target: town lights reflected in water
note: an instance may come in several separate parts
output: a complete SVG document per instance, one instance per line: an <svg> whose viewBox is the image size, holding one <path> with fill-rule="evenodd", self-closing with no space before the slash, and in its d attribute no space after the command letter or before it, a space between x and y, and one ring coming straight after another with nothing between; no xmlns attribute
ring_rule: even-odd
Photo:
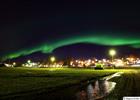
<svg viewBox="0 0 140 100"><path fill-rule="evenodd" d="M96 100L102 98L106 96L115 88L116 84L115 82L110 82L106 80L98 80L88 85L86 89L82 90L77 93L77 100Z"/></svg>

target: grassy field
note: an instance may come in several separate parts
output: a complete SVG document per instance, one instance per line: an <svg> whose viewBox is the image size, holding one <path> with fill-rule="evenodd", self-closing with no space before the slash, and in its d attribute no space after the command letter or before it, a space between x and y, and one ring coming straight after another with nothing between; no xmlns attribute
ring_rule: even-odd
<svg viewBox="0 0 140 100"><path fill-rule="evenodd" d="M67 85L71 85L79 83L82 81L87 80L92 78L96 78L104 76L109 75L116 72L116 70L97 70L99 71L92 69L82 69L64 68L0 68L0 97L5 97L16 94L26 93L30 92L29 93L36 91L41 92L46 91L50 91L54 89L56 89L56 87L59 87Z"/></svg>
<svg viewBox="0 0 140 100"><path fill-rule="evenodd" d="M64 87L62 88L76 84L79 84L80 82L85 80L97 78L105 76L112 74L116 72L124 72L123 76L119 78L115 78L111 80L117 82L117 85L115 89L109 96L110 99L107 100L113 100L112 97L119 98L120 98L125 95L140 95L140 85L139 87L140 79L140 69L126 69L128 70L122 69L110 69L100 70L88 69L84 69L64 68L0 68L0 99L4 98L8 98L16 96L25 95L30 95L38 93L45 92L49 92L59 88ZM118 100L120 99L115 99Z"/></svg>

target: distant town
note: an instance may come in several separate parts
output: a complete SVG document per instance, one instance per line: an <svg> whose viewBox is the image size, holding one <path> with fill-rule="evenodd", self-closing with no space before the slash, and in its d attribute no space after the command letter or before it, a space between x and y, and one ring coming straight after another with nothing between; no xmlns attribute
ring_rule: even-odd
<svg viewBox="0 0 140 100"><path fill-rule="evenodd" d="M70 60L68 59L64 61L57 61L55 57L50 57L50 61L42 62L35 62L31 60L30 59L25 62L26 63L13 62L9 62L1 63L1 66L10 67L37 67L41 68L54 67L58 68L61 67L66 67L81 68L94 68L98 66L105 68L109 68L122 67L139 67L140 65L140 58L131 58L133 57L128 58L114 59L113 60L107 59L103 58L105 59L98 59L96 58L83 60L79 59L74 59Z"/></svg>

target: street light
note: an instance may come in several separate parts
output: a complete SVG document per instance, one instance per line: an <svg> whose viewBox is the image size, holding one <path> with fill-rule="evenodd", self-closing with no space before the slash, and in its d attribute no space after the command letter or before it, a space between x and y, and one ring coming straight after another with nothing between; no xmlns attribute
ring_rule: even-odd
<svg viewBox="0 0 140 100"><path fill-rule="evenodd" d="M13 66L17 65L16 64L16 62L13 62Z"/></svg>
<svg viewBox="0 0 140 100"><path fill-rule="evenodd" d="M27 63L31 63L31 60L28 60Z"/></svg>
<svg viewBox="0 0 140 100"><path fill-rule="evenodd" d="M50 56L50 61L53 62L56 60L54 56L52 56L51 58Z"/></svg>
<svg viewBox="0 0 140 100"><path fill-rule="evenodd" d="M116 54L116 51L114 49L110 49L112 50L109 50L109 53L112 58L112 62L113 62L113 58Z"/></svg>

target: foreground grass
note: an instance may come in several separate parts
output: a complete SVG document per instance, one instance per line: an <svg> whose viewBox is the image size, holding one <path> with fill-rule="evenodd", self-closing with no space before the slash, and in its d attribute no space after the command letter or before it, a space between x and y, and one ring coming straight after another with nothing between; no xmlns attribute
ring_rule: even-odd
<svg viewBox="0 0 140 100"><path fill-rule="evenodd" d="M50 91L57 88L55 87L61 87L67 85L71 85L79 83L82 81L87 80L92 78L96 78L112 74L118 71L119 70L102 70L86 69L82 69L64 68L0 68L0 97L8 97L8 96L20 94L25 93L49 91Z"/></svg>
<svg viewBox="0 0 140 100"><path fill-rule="evenodd" d="M85 69L84 69L64 68L0 68L0 99L15 97L24 95L24 97L32 95L33 96L34 96L38 93L48 92L67 87L71 86L75 84L79 84L82 80L83 81L90 79L98 78L112 74L116 72L124 72L124 74L120 77L112 79L113 82L114 80L117 84L114 91L107 97L107 100L121 100L123 96L136 96L140 95L140 69L107 69L103 70Z"/></svg>

